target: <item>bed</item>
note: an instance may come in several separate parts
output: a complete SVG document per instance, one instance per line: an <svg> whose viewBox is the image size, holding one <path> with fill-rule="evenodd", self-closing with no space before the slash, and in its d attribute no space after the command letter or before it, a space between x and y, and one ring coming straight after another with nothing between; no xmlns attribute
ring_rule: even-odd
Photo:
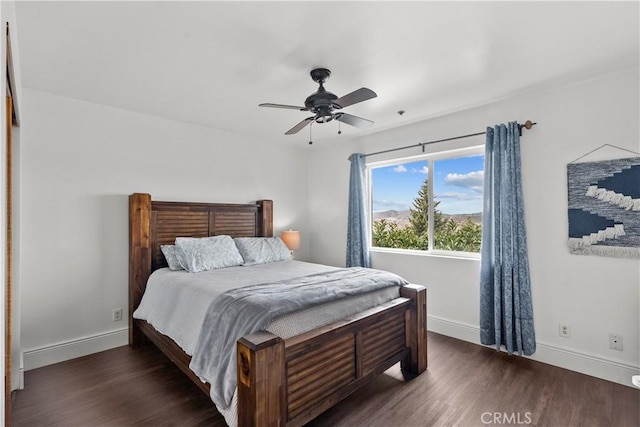
<svg viewBox="0 0 640 427"><path fill-rule="evenodd" d="M399 297L333 322L287 338L263 330L241 337L237 342L237 425L242 426L266 425L273 426L299 426L308 422L399 361L406 379L410 379L427 369L426 319L426 288L408 283L399 289ZM166 266L166 261L160 249L161 245L172 244L177 237L204 237L222 235L234 237L269 237L273 235L273 202L263 199L253 204L232 204L152 201L150 194L134 193L129 198L130 241L129 314L129 345L134 348L153 343L206 393L210 393L210 385L202 382L189 368L191 357L172 339L156 330L150 323L133 317L133 313L139 307L151 273Z"/></svg>

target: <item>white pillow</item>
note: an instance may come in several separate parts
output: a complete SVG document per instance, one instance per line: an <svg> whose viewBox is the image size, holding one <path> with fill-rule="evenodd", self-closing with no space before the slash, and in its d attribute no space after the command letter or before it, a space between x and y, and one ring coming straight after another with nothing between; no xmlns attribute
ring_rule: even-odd
<svg viewBox="0 0 640 427"><path fill-rule="evenodd" d="M184 269L192 273L234 266L238 266L243 264L243 259L238 250L231 237L226 235L222 235L213 237L199 238L178 237L175 241L175 245L180 252L178 257Z"/></svg>
<svg viewBox="0 0 640 427"><path fill-rule="evenodd" d="M282 240L278 237L256 237L254 238L235 238L234 240L237 247L244 260L244 265L247 266L274 262L288 260L292 259L290 251Z"/></svg>
<svg viewBox="0 0 640 427"><path fill-rule="evenodd" d="M173 271L184 270L184 268L180 261L180 257L178 255L178 250L175 245L161 245L161 250L167 262L169 269Z"/></svg>

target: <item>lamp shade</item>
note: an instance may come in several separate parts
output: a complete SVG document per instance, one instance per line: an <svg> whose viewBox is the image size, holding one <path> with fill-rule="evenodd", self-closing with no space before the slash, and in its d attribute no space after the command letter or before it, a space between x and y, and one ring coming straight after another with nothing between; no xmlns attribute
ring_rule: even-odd
<svg viewBox="0 0 640 427"><path fill-rule="evenodd" d="M299 231L289 230L287 231L282 231L281 238L287 247L291 250L295 250L300 248L300 235Z"/></svg>

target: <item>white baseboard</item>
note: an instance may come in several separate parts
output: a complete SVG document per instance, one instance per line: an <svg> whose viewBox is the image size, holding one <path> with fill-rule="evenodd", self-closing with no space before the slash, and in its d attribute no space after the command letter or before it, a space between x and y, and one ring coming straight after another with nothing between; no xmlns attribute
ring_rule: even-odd
<svg viewBox="0 0 640 427"><path fill-rule="evenodd" d="M604 358L539 342L536 342L536 354L527 357L527 358L552 365L628 386L633 388L632 377L640 372L640 367L609 360ZM477 326L460 323L433 316L428 316L428 330L458 339L480 345L480 332Z"/></svg>
<svg viewBox="0 0 640 427"><path fill-rule="evenodd" d="M26 371L95 353L128 344L128 328L120 329L96 335L73 340L67 342L59 343L35 349L24 351L24 370Z"/></svg>
<svg viewBox="0 0 640 427"><path fill-rule="evenodd" d="M24 388L24 354L25 353L21 352L19 358L18 382L18 390L23 390Z"/></svg>
<svg viewBox="0 0 640 427"><path fill-rule="evenodd" d="M626 364L579 352L543 343L537 341L537 351L530 359L567 369L628 386L633 388L632 377L640 372L640 367ZM125 345L128 343L128 327L114 331L30 350L24 352L24 371L29 370ZM480 345L478 327L433 316L428 316L428 329L433 332L448 336L475 344Z"/></svg>

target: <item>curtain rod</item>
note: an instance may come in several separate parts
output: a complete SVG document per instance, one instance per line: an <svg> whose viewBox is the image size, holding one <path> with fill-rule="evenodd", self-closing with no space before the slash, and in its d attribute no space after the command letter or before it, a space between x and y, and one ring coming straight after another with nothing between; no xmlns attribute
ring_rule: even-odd
<svg viewBox="0 0 640 427"><path fill-rule="evenodd" d="M480 132L458 136L415 144L401 147L369 153L364 154L365 157L387 153L397 151L403 150L411 148L422 147L424 153L424 146L431 144L448 141L466 138L474 136L482 135L486 134L486 131L483 132ZM538 123L528 120L523 124L518 124L520 135L522 137L522 128L530 129ZM351 156L347 159L351 161Z"/></svg>

